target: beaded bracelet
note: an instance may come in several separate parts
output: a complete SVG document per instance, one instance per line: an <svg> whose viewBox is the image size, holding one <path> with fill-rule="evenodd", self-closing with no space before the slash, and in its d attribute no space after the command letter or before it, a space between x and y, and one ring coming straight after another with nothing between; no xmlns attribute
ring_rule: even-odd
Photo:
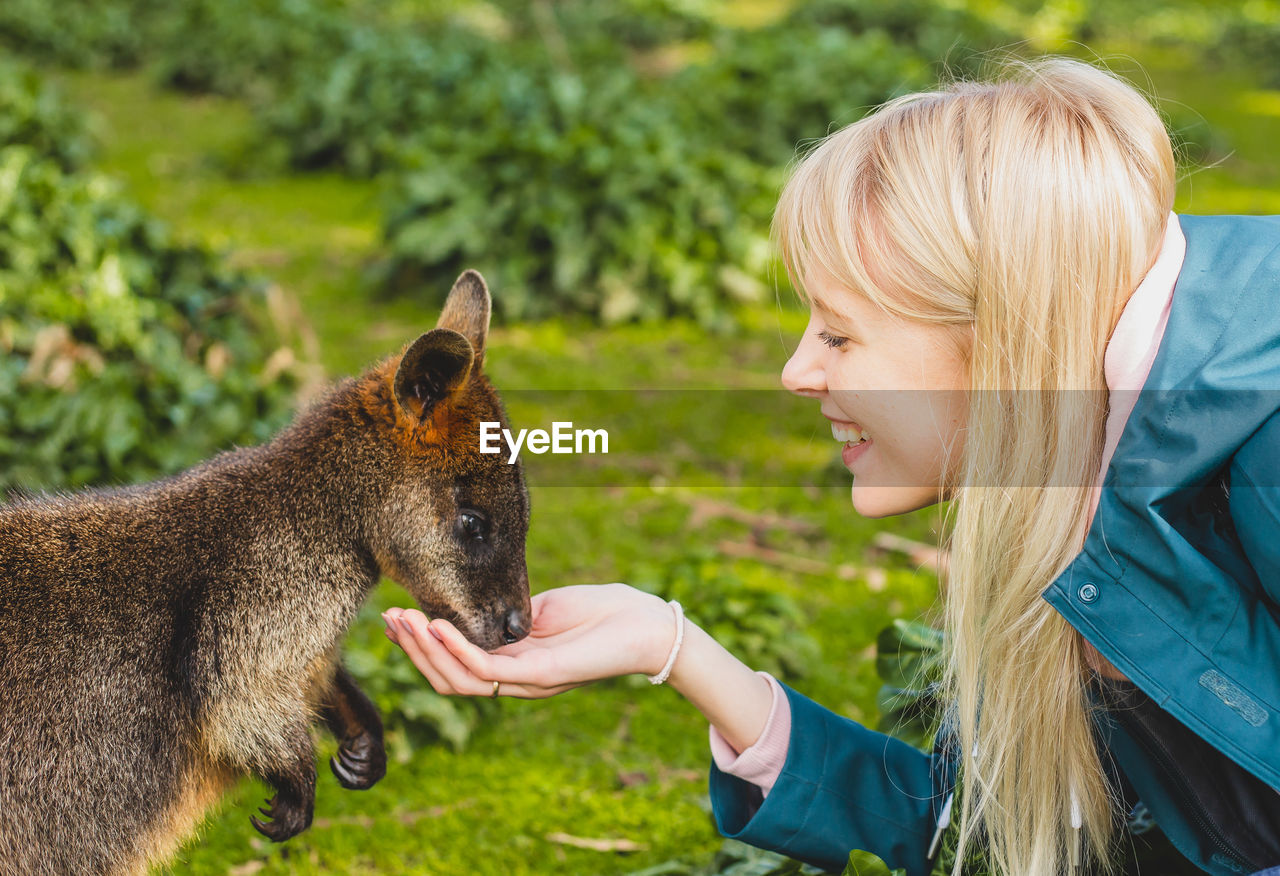
<svg viewBox="0 0 1280 876"><path fill-rule="evenodd" d="M668 604L672 607L675 615L677 632L675 640L669 655L663 668L657 675L647 676L649 682L654 685L661 685L668 679L678 655L684 636L684 617L682 608L679 602L672 599Z"/></svg>

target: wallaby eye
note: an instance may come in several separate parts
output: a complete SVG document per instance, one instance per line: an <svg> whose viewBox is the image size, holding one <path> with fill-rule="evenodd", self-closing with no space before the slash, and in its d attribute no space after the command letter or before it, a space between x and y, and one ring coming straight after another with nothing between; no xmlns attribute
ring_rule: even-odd
<svg viewBox="0 0 1280 876"><path fill-rule="evenodd" d="M459 526L464 537L472 540L483 541L487 538L489 531L489 524L486 518L477 512L465 511L459 514Z"/></svg>

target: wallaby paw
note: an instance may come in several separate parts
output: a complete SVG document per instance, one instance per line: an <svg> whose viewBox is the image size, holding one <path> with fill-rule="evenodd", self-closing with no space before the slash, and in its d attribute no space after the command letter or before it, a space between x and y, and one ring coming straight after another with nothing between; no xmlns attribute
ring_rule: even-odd
<svg viewBox="0 0 1280 876"><path fill-rule="evenodd" d="M306 830L311 825L313 813L313 801L305 804L283 801L277 795L267 801L267 807L258 810L270 820L264 821L252 815L249 819L254 828L273 842L283 842Z"/></svg>
<svg viewBox="0 0 1280 876"><path fill-rule="evenodd" d="M355 790L364 790L370 788L386 775L386 754L381 740L369 734L363 734L344 741L330 761L331 770L344 788Z"/></svg>

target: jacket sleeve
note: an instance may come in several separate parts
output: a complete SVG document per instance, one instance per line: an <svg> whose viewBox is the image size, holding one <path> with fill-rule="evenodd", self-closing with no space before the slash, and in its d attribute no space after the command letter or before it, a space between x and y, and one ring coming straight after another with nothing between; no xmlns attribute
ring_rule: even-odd
<svg viewBox="0 0 1280 876"><path fill-rule="evenodd" d="M1266 421L1235 454L1231 462L1229 507L1232 520L1244 551L1257 576L1273 610L1280 609L1280 412Z"/></svg>
<svg viewBox="0 0 1280 876"><path fill-rule="evenodd" d="M902 742L843 718L782 684L791 709L792 723L787 758L775 785L762 802L759 787L711 767L710 792L717 828L727 837L776 851L833 872L842 871L853 848L869 851L881 857L892 868L905 868L909 876L925 876L928 872L927 854L941 803L944 771L935 769L934 758Z"/></svg>

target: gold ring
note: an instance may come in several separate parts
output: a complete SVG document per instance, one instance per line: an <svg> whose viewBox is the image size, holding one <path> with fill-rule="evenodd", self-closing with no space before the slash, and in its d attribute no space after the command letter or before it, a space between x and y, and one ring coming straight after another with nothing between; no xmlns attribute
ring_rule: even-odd
<svg viewBox="0 0 1280 876"><path fill-rule="evenodd" d="M493 687L492 692L490 696L492 698L497 698L499 695L500 681L493 681Z"/></svg>

